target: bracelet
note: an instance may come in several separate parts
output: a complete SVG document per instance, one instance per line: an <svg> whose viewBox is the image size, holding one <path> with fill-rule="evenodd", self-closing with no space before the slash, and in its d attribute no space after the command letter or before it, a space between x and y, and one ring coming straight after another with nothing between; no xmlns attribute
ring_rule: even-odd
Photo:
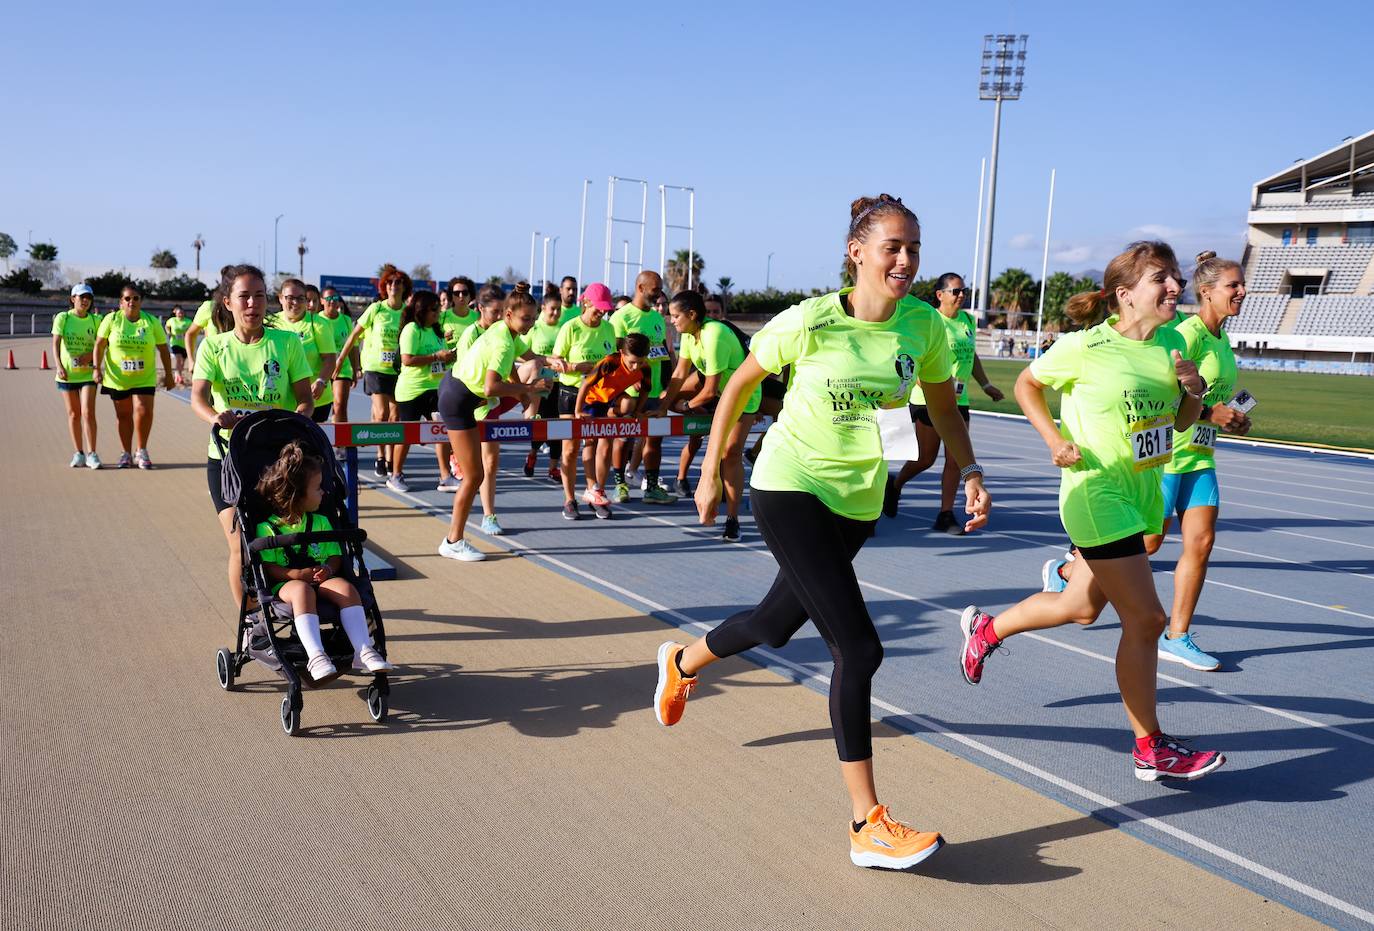
<svg viewBox="0 0 1374 931"><path fill-rule="evenodd" d="M984 470L982 466L976 462L962 468L959 474L959 481L963 482L972 475L976 474L980 476L984 476Z"/></svg>

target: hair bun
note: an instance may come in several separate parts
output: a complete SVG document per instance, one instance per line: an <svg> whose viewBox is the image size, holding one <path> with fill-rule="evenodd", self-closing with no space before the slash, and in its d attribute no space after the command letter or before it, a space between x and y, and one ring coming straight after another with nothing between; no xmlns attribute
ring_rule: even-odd
<svg viewBox="0 0 1374 931"><path fill-rule="evenodd" d="M519 281L514 286L514 292L516 293L527 294L531 292L531 285L525 281Z"/></svg>
<svg viewBox="0 0 1374 931"><path fill-rule="evenodd" d="M1196 259L1196 263L1199 265L1214 258L1218 255L1215 251L1205 251L1197 254Z"/></svg>

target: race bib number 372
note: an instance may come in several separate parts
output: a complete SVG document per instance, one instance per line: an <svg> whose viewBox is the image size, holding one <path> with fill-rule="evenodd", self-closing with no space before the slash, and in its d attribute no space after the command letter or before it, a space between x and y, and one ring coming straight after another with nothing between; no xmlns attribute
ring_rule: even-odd
<svg viewBox="0 0 1374 931"><path fill-rule="evenodd" d="M1161 416L1131 423L1128 434L1131 445L1135 471L1143 471L1162 466L1171 459L1173 448L1173 426L1174 418L1169 416Z"/></svg>

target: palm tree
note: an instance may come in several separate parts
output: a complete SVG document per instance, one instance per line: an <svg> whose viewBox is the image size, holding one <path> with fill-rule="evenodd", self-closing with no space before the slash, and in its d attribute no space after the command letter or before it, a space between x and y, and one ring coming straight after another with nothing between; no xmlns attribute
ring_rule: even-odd
<svg viewBox="0 0 1374 931"><path fill-rule="evenodd" d="M705 264L699 253L690 253L685 248L676 251L667 264L665 272L670 292L674 293L685 290L701 282Z"/></svg>
<svg viewBox="0 0 1374 931"><path fill-rule="evenodd" d="M0 258L4 259L6 266L7 273L10 265L9 260L17 251L17 245L14 239L8 233L0 233Z"/></svg>
<svg viewBox="0 0 1374 931"><path fill-rule="evenodd" d="M152 255L150 259L150 266L159 269L176 269L178 262L176 257L170 250L164 249L158 249Z"/></svg>
<svg viewBox="0 0 1374 931"><path fill-rule="evenodd" d="M720 296L724 299L728 299L734 283L732 278L728 276L723 276L716 281L717 290Z"/></svg>
<svg viewBox="0 0 1374 931"><path fill-rule="evenodd" d="M206 244L202 234L198 233L192 245L195 252L195 269L198 276L200 269L200 263L201 251Z"/></svg>
<svg viewBox="0 0 1374 931"><path fill-rule="evenodd" d="M304 257L309 251L306 245L306 236L301 236L299 240L297 248L299 264L298 276L303 279L304 275L303 267Z"/></svg>
<svg viewBox="0 0 1374 931"><path fill-rule="evenodd" d="M1009 268L991 282L990 287L995 304L1007 312L1010 324L1016 322L1016 318L1035 306L1038 290L1036 282L1028 272L1019 268Z"/></svg>

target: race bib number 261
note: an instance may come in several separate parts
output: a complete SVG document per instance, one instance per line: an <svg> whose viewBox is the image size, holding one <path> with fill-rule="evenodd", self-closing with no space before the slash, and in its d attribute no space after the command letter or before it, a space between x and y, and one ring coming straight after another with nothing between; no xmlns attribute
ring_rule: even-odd
<svg viewBox="0 0 1374 931"><path fill-rule="evenodd" d="M1170 460L1173 450L1173 426L1174 418L1170 416L1162 416L1130 423L1129 432L1135 471L1143 471L1162 466Z"/></svg>

